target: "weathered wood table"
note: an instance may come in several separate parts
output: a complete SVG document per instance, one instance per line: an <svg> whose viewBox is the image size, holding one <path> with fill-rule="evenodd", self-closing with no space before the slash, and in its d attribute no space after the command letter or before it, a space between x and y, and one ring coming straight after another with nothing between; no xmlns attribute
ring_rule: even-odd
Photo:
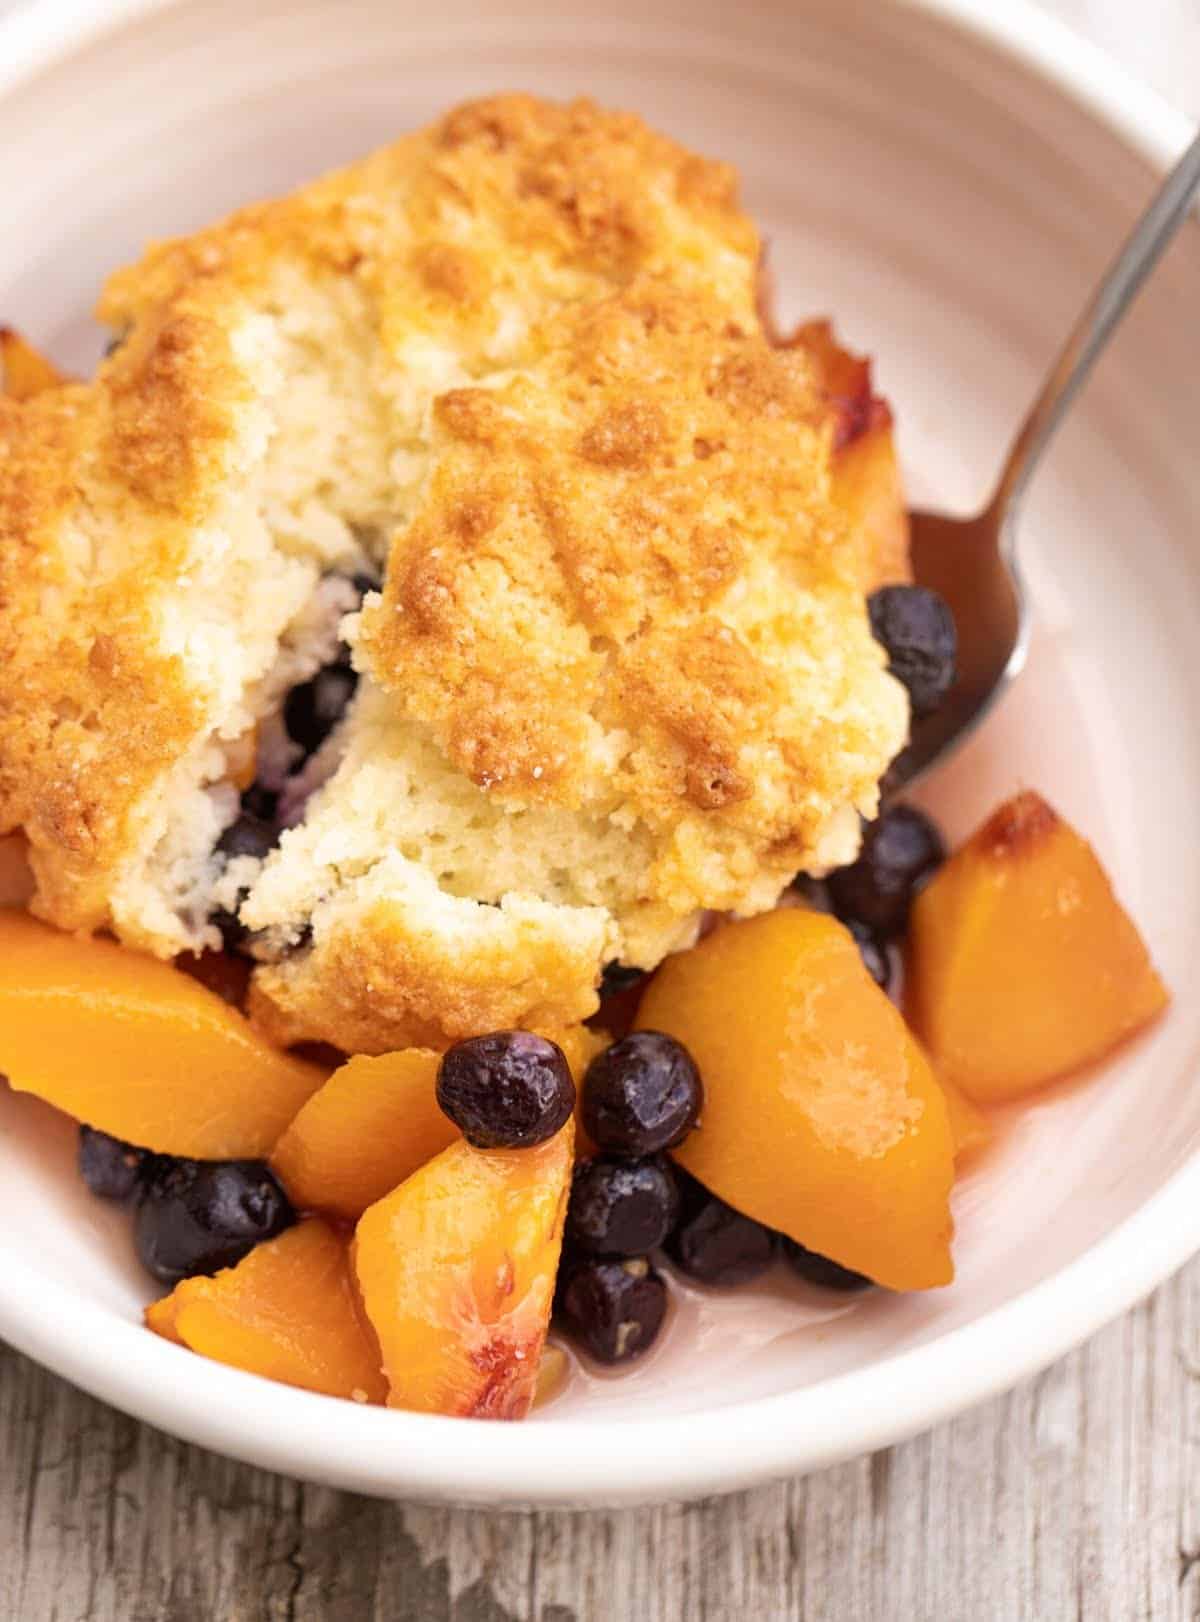
<svg viewBox="0 0 1200 1622"><path fill-rule="evenodd" d="M1038 1379L915 1442L808 1479L692 1506L607 1514L485 1514L382 1504L277 1478L175 1442L90 1400L0 1345L0 1622L368 1622L410 1618L425 1622L566 1622L717 1618L908 1622L1165 1622L1200 1617L1200 1261L1137 1310ZM1054 0L1049 8L1109 48L1188 111L1200 116L1200 0Z"/></svg>

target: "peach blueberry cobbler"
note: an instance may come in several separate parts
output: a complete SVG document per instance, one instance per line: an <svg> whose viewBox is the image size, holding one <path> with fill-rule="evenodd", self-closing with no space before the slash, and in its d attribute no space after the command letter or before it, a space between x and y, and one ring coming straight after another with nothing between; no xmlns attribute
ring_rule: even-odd
<svg viewBox="0 0 1200 1622"><path fill-rule="evenodd" d="M825 321L778 334L762 310L761 246L727 166L696 156L629 115L510 94L468 104L351 167L150 252L108 281L98 308L114 339L91 381L69 381L13 332L0 333L0 831L28 857L32 895L0 913L0 1072L81 1121L80 1170L95 1194L131 1205L138 1256L171 1293L146 1311L150 1328L192 1351L315 1391L443 1413L519 1418L549 1382L544 1342L552 1316L592 1358L625 1363L647 1350L666 1321L670 1272L716 1287L758 1276L780 1257L815 1288L925 1289L950 1282L954 1167L991 1132L979 1106L1029 1090L1105 1052L1163 1008L1166 992L1090 850L1036 795L1017 798L949 862L927 816L879 800L887 767L955 679L955 628L943 603L908 579L906 519L886 402ZM909 1024L887 993L906 930ZM1107 995L1102 1031L1085 1014L1081 968Z"/></svg>

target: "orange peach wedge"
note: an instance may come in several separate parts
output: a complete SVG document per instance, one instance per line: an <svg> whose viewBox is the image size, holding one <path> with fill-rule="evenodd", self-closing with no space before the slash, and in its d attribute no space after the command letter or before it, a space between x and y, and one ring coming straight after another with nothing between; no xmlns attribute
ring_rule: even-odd
<svg viewBox="0 0 1200 1622"><path fill-rule="evenodd" d="M295 1206L316 1209L353 1221L461 1135L438 1106L434 1090L439 1055L416 1047L378 1056L356 1056L340 1067L302 1107L276 1146L270 1161Z"/></svg>
<svg viewBox="0 0 1200 1622"><path fill-rule="evenodd" d="M1015 1098L1098 1059L1162 1013L1169 995L1132 920L1122 907L1094 851L1038 794L1026 791L1000 807L940 871L918 897L911 917L906 998L910 1017L940 1077L982 1104Z"/></svg>
<svg viewBox="0 0 1200 1622"><path fill-rule="evenodd" d="M988 1146L994 1138L994 1127L986 1113L956 1086L946 1081L944 1077L937 1075L936 1079L945 1099L955 1154L956 1162L965 1160Z"/></svg>
<svg viewBox="0 0 1200 1622"><path fill-rule="evenodd" d="M0 1070L15 1090L33 1093L77 1119L127 1141L158 1152L198 1158L260 1157L269 1153L283 1129L323 1080L327 1071L270 1047L238 1012L192 978L168 964L105 941L63 934L17 910L0 910Z"/></svg>
<svg viewBox="0 0 1200 1622"><path fill-rule="evenodd" d="M831 465L831 496L851 532L860 539L864 590L909 580L909 521L894 440L892 414L886 401L874 392L871 361L841 347L828 320L814 320L801 325L785 342L785 346L799 348L809 356L830 409L833 425L833 451Z"/></svg>
<svg viewBox="0 0 1200 1622"><path fill-rule="evenodd" d="M257 1247L239 1263L209 1278L186 1278L166 1297L146 1310L146 1322L155 1332L213 1360L304 1389L363 1402L384 1403L387 1389L381 1368L379 1348L359 1306L349 1259L349 1241L320 1219L311 1218Z"/></svg>
<svg viewBox="0 0 1200 1622"><path fill-rule="evenodd" d="M896 1008L869 976L850 933L832 917L798 907L723 926L692 950L666 960L645 992L637 1024L671 1034L689 1049L701 1072L705 1098L699 1125L674 1153L684 1167L729 1204L812 1249L893 1289L923 1289L951 1282L949 1199L954 1172L954 1145L943 1094Z"/></svg>
<svg viewBox="0 0 1200 1622"><path fill-rule="evenodd" d="M60 385L68 380L51 361L10 327L0 327L0 396L20 401L29 399L44 390Z"/></svg>
<svg viewBox="0 0 1200 1622"><path fill-rule="evenodd" d="M524 1418L535 1397L541 1355L550 1318L572 1162L573 1123L569 1121L555 1137L536 1148L479 1151L460 1139L363 1214L356 1230L354 1260L362 1301L381 1346L391 1406L443 1414L505 1419Z"/></svg>

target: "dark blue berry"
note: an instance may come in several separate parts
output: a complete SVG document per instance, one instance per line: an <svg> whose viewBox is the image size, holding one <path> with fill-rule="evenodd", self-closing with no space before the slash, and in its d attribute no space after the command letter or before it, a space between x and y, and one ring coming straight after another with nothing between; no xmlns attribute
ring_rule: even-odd
<svg viewBox="0 0 1200 1622"><path fill-rule="evenodd" d="M223 831L216 845L216 851L230 860L248 856L262 861L276 847L279 830L270 822L247 811L243 810L232 824Z"/></svg>
<svg viewBox="0 0 1200 1622"><path fill-rule="evenodd" d="M936 711L955 681L958 638L954 618L946 602L935 592L919 585L895 585L882 588L869 597L868 610L873 634L888 653L890 672L907 688L914 716L920 717Z"/></svg>
<svg viewBox="0 0 1200 1622"><path fill-rule="evenodd" d="M341 719L356 689L358 676L344 656L337 662L323 667L308 681L294 688L288 693L284 706L284 722L288 735L308 756L316 751Z"/></svg>
<svg viewBox="0 0 1200 1622"><path fill-rule="evenodd" d="M647 971L627 966L614 959L604 966L599 987L599 994L602 1000L628 991L641 984L647 977Z"/></svg>
<svg viewBox="0 0 1200 1622"><path fill-rule="evenodd" d="M532 1033L518 1030L497 1032L459 1042L443 1055L437 1071L436 1094L439 1107L461 1129L468 1142L479 1148L514 1148L534 1146L554 1136L571 1116L575 1105L575 1087L565 1056L556 1044Z"/></svg>
<svg viewBox="0 0 1200 1622"><path fill-rule="evenodd" d="M244 809L232 824L223 831L215 848L217 854L229 861L244 856L263 861L277 845L279 831L272 823ZM230 951L237 951L245 942L248 932L237 915L238 909L249 890L241 889L234 909L220 908L212 914L212 921L220 933L224 947Z"/></svg>
<svg viewBox="0 0 1200 1622"><path fill-rule="evenodd" d="M860 854L854 863L831 874L827 882L837 915L846 922L853 920L868 927L880 940L890 940L904 933L916 888L945 860L945 848L937 828L925 814L909 804L890 807L864 829Z"/></svg>
<svg viewBox="0 0 1200 1622"><path fill-rule="evenodd" d="M625 1363L643 1354L655 1340L662 1326L667 1306L667 1286L645 1257L621 1260L595 1259L569 1264L557 1298L560 1317L568 1333L597 1360L610 1364Z"/></svg>
<svg viewBox="0 0 1200 1622"><path fill-rule="evenodd" d="M698 1120L703 1100L701 1077L688 1051L670 1036L656 1031L634 1031L592 1059L583 1082L581 1115L584 1127L598 1147L613 1154L642 1157L680 1144Z"/></svg>
<svg viewBox="0 0 1200 1622"><path fill-rule="evenodd" d="M605 1155L579 1161L574 1170L566 1224L566 1240L576 1252L627 1258L642 1255L660 1246L675 1225L680 1204L676 1180L670 1164L659 1156L632 1162Z"/></svg>
<svg viewBox="0 0 1200 1622"><path fill-rule="evenodd" d="M142 1263L155 1278L170 1285L185 1277L211 1274L237 1263L258 1243L283 1231L294 1222L294 1212L279 1182L264 1162L243 1160L216 1162L164 1158L147 1179L134 1221L135 1246Z"/></svg>
<svg viewBox="0 0 1200 1622"><path fill-rule="evenodd" d="M863 961L872 978L886 992L890 987L893 966L888 945L879 939L869 926L856 919L848 919L846 925L858 946Z"/></svg>
<svg viewBox="0 0 1200 1622"><path fill-rule="evenodd" d="M256 780L242 792L240 799L241 809L261 821L269 824L274 823L277 813L280 796L278 790L271 789Z"/></svg>
<svg viewBox="0 0 1200 1622"><path fill-rule="evenodd" d="M774 1231L732 1208L689 1175L680 1173L681 1214L675 1230L666 1243L667 1252L682 1271L703 1282L728 1286L746 1283L761 1275L776 1259L778 1238Z"/></svg>
<svg viewBox="0 0 1200 1622"><path fill-rule="evenodd" d="M828 1289L848 1293L865 1290L873 1287L873 1281L864 1275L846 1268L826 1257L810 1250L789 1238L784 1238L783 1246L785 1258L798 1275L807 1282Z"/></svg>
<svg viewBox="0 0 1200 1622"><path fill-rule="evenodd" d="M236 953L244 944L248 936L249 932L241 922L236 913L226 908L218 908L211 914L211 921L220 934L223 949L228 952ZM239 897L239 904L244 895L244 891Z"/></svg>
<svg viewBox="0 0 1200 1622"><path fill-rule="evenodd" d="M124 1202L132 1198L140 1186L143 1174L151 1157L148 1152L86 1125L82 1125L79 1132L78 1165L82 1179L92 1194L109 1200Z"/></svg>

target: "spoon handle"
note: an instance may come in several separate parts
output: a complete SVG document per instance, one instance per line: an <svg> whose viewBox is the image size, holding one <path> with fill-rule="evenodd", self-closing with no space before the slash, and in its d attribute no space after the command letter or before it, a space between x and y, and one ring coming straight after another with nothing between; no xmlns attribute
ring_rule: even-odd
<svg viewBox="0 0 1200 1622"><path fill-rule="evenodd" d="M1002 550L1011 556L1015 529L1012 518L1041 457L1095 363L1144 282L1188 214L1200 184L1200 134L1178 160L1091 297L1069 335L1012 444L987 511L999 524Z"/></svg>

